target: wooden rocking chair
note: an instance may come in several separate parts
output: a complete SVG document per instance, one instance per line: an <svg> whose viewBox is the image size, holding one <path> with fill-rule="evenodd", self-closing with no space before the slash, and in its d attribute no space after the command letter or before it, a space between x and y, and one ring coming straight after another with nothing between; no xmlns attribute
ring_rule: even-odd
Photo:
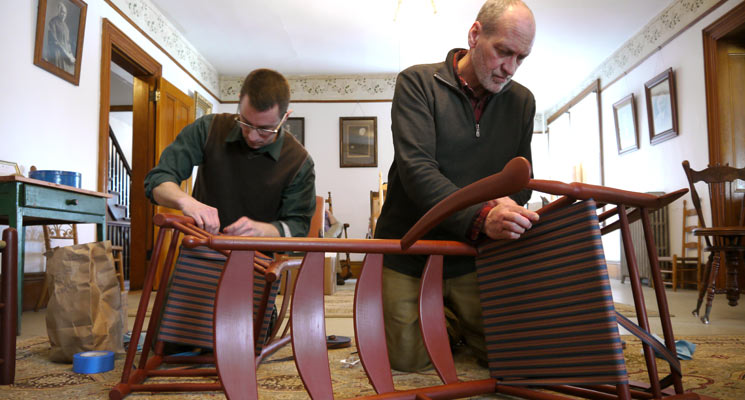
<svg viewBox="0 0 745 400"><path fill-rule="evenodd" d="M686 193L686 188L662 197L578 183L568 184L530 179L530 165L524 158L513 159L502 171L462 189L434 206L401 240L298 239L294 238L184 237L186 247L207 246L220 251L231 250L221 279L215 309L215 353L218 372L228 399L257 399L256 365L246 355L252 352L251 340L236 340L240 332L253 332L253 319L246 317L251 311L251 296L241 288L252 285L254 276L246 266L255 262L257 251L306 251L299 274L290 315L294 358L300 376L311 399L334 399L325 344L323 282L324 251L366 253L354 300L354 322L357 346L363 367L377 395L364 397L372 399L451 399L493 393L540 399L561 399L560 393L595 399L699 398L694 394L683 394L680 365L676 358L673 333L649 220L649 212L664 206ZM420 288L420 325L426 348L443 385L399 391L394 388L385 339L382 305L382 266L384 253L429 255ZM491 379L459 382L448 343L442 297L442 268L444 255L476 256L488 346ZM541 220L519 241L487 242L475 247L460 242L417 240L452 213L469 205L514 193L526 187L546 193L565 196L540 210ZM638 320L638 326L614 311L600 236L620 228L626 252ZM629 222L642 218L664 337L664 345L651 337L636 260L633 253ZM641 338L650 385L628 382L616 321ZM658 352L671 367L672 374L659 380L654 353ZM597 205L614 204L614 208L597 216ZM599 223L615 216L619 220L600 228ZM507 276L499 276L502 265L510 265ZM540 259L529 259L538 245Z"/></svg>

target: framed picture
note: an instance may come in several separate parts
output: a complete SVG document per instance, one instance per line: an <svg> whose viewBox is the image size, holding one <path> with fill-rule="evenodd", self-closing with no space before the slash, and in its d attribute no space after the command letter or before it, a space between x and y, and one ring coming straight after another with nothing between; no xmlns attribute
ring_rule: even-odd
<svg viewBox="0 0 745 400"><path fill-rule="evenodd" d="M284 126L285 131L291 134L304 146L304 117L290 117L286 122Z"/></svg>
<svg viewBox="0 0 745 400"><path fill-rule="evenodd" d="M61 78L66 80L77 86L80 79L80 71L87 6L82 0L39 0L36 31L36 38L34 54L34 64Z"/></svg>
<svg viewBox="0 0 745 400"><path fill-rule="evenodd" d="M645 83L646 106L649 126L650 144L656 144L668 140L678 135L677 113L674 77L672 67Z"/></svg>
<svg viewBox="0 0 745 400"><path fill-rule="evenodd" d="M634 97L633 93L613 104L613 105L618 151L619 155L639 149L637 126L637 121Z"/></svg>
<svg viewBox="0 0 745 400"><path fill-rule="evenodd" d="M20 170L17 163L6 161L0 160L0 176L11 176L15 175L19 176L21 175Z"/></svg>
<svg viewBox="0 0 745 400"><path fill-rule="evenodd" d="M212 105L206 98L195 91L194 93L195 107L195 118L199 118L205 115L212 114Z"/></svg>
<svg viewBox="0 0 745 400"><path fill-rule="evenodd" d="M340 167L377 167L377 117L340 117Z"/></svg>

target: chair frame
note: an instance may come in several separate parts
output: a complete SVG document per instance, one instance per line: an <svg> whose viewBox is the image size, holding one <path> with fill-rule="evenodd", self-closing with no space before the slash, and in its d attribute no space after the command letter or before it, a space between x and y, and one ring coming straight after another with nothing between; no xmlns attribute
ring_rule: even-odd
<svg viewBox="0 0 745 400"><path fill-rule="evenodd" d="M14 384L15 373L16 353L17 309L17 282L18 272L17 268L18 250L18 234L16 228L6 228L3 232L0 246L2 273L0 284L0 385Z"/></svg>
<svg viewBox="0 0 745 400"><path fill-rule="evenodd" d="M717 164L699 171L693 170L687 160L682 163L689 185L693 204L697 212L700 227L694 230L694 234L698 236L704 236L705 244L704 252L708 250L709 254L704 271L705 284L700 286L696 309L691 312L695 316L699 316L699 312L705 297L706 305L705 314L699 318L707 325L715 293L726 293L730 306L736 306L740 296L740 290L738 286L738 266L745 266L745 261L742 261L742 254L745 249L745 240L742 235L745 230L745 195L741 195L739 211L736 207L734 183L738 179L745 182L745 168L738 168ZM703 215L701 202L695 186L696 182L705 182L708 186L712 217L712 227L707 226ZM727 288L723 290L716 290L716 282L721 262L722 255L724 255L727 267ZM734 217L739 212L739 218Z"/></svg>
<svg viewBox="0 0 745 400"><path fill-rule="evenodd" d="M666 352L672 373L660 380L652 345L645 342L643 349L650 384L632 382L615 385L558 385L541 387L555 392L596 399L663 398L699 398L694 394L684 394L679 362L675 358L675 343L648 212L667 205L686 193L686 189L658 196L578 183L571 184L530 179L530 164L522 157L509 162L503 171L468 186L445 199L432 209L400 240L379 239L367 240L223 237L201 238L186 236L183 242L188 247L207 246L216 250L231 250L223 275L223 281L231 284L219 286L215 312L215 338L216 362L227 397L231 399L254 399L258 398L255 365L235 356L249 351L244 341L229 335L237 329L251 331L252 318L235 319L235 315L246 315L250 303L246 294L232 288L238 286L244 287L253 277L243 266L252 262L256 251L306 251L298 278L290 318L291 327L300 334L291 334L295 363L310 398L334 398L325 343L322 270L324 252L351 252L366 253L354 300L354 322L357 346L362 364L377 395L362 397L368 399L404 399L459 398L488 393L501 393L534 399L557 399L565 397L491 379L466 382L459 382L449 348L442 302L442 262L445 255L477 255L479 249L461 242L418 240L428 231L455 211L469 205L508 195L524 188L564 196L542 209L540 214L566 206L576 201L593 198L599 206L607 204L615 207L600 214L598 220L608 223L600 231L604 234L620 229L625 251L628 257L632 291L640 330L649 335L649 324L629 227L630 222L641 218L653 276L654 287L664 338L664 346L658 343L654 350ZM395 391L385 341L382 306L382 254L424 254L430 256L421 281L420 300L420 327L428 353L443 384L403 391ZM617 215L619 220L610 223L609 219Z"/></svg>
<svg viewBox="0 0 745 400"><path fill-rule="evenodd" d="M192 364L215 364L215 355L175 356L164 355L164 342L157 339L158 335L157 326L164 309L168 290L157 290L139 361L135 367L137 349L154 284L158 261L167 235L171 237L161 271L161 282L165 285L174 268L174 262L177 256L180 235L187 235L207 241L214 236L197 227L191 217L163 214L157 214L154 218L154 224L160 227L143 287L120 382L109 393L109 399L118 400L133 392L167 392L222 391L224 386L220 383L145 383L149 377L210 377L218 376L218 367L192 369L170 368L160 368L165 364L187 365ZM260 324L252 325L251 336L246 338L254 357L245 357L246 353L242 353L244 359L251 361L255 369L263 359L288 343L290 339L288 326L280 333L281 326L291 301L293 288L290 284L292 270L300 266L300 260L277 257L271 263L260 260L251 263L254 268L245 268L253 280L253 270L264 274L267 284L256 315L257 321L263 321L268 311L269 290L271 283L281 279L285 282L281 292L285 295L279 311L277 321L261 351L254 351L254 337L257 337ZM252 308L248 314L253 315ZM231 252L222 251L227 255Z"/></svg>

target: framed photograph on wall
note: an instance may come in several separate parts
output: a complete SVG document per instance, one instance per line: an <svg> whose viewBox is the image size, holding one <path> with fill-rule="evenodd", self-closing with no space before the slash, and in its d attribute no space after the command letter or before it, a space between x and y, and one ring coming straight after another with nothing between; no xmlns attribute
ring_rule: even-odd
<svg viewBox="0 0 745 400"><path fill-rule="evenodd" d="M377 117L340 117L340 167L377 167Z"/></svg>
<svg viewBox="0 0 745 400"><path fill-rule="evenodd" d="M304 146L304 117L291 117L285 122L284 127L285 131L291 134Z"/></svg>
<svg viewBox="0 0 745 400"><path fill-rule="evenodd" d="M647 114L649 127L650 143L655 144L668 140L677 136L678 132L676 99L674 76L672 68L667 69L667 70L645 83L645 90Z"/></svg>
<svg viewBox="0 0 745 400"><path fill-rule="evenodd" d="M637 128L637 121L634 97L633 92L627 96L613 104L613 108L618 150L618 154L624 154L639 149L638 133Z"/></svg>
<svg viewBox="0 0 745 400"><path fill-rule="evenodd" d="M37 19L35 48L34 53L34 64L61 78L66 80L75 85L79 85L81 61L86 18L87 4L81 0L39 0Z"/></svg>
<svg viewBox="0 0 745 400"><path fill-rule="evenodd" d="M205 115L211 114L213 105L209 102L207 98L195 91L194 93L195 107L195 120Z"/></svg>

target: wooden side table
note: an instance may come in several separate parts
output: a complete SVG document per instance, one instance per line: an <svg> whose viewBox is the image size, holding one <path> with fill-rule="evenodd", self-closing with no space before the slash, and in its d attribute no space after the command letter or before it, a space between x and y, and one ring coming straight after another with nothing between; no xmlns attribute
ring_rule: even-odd
<svg viewBox="0 0 745 400"><path fill-rule="evenodd" d="M19 233L18 248L18 279L17 334L21 333L22 296L24 265L25 226L67 223L97 223L97 240L101 241L106 239L106 201L111 195L103 193L75 188L20 176L5 176L0 178L0 224L8 225L17 229Z"/></svg>

